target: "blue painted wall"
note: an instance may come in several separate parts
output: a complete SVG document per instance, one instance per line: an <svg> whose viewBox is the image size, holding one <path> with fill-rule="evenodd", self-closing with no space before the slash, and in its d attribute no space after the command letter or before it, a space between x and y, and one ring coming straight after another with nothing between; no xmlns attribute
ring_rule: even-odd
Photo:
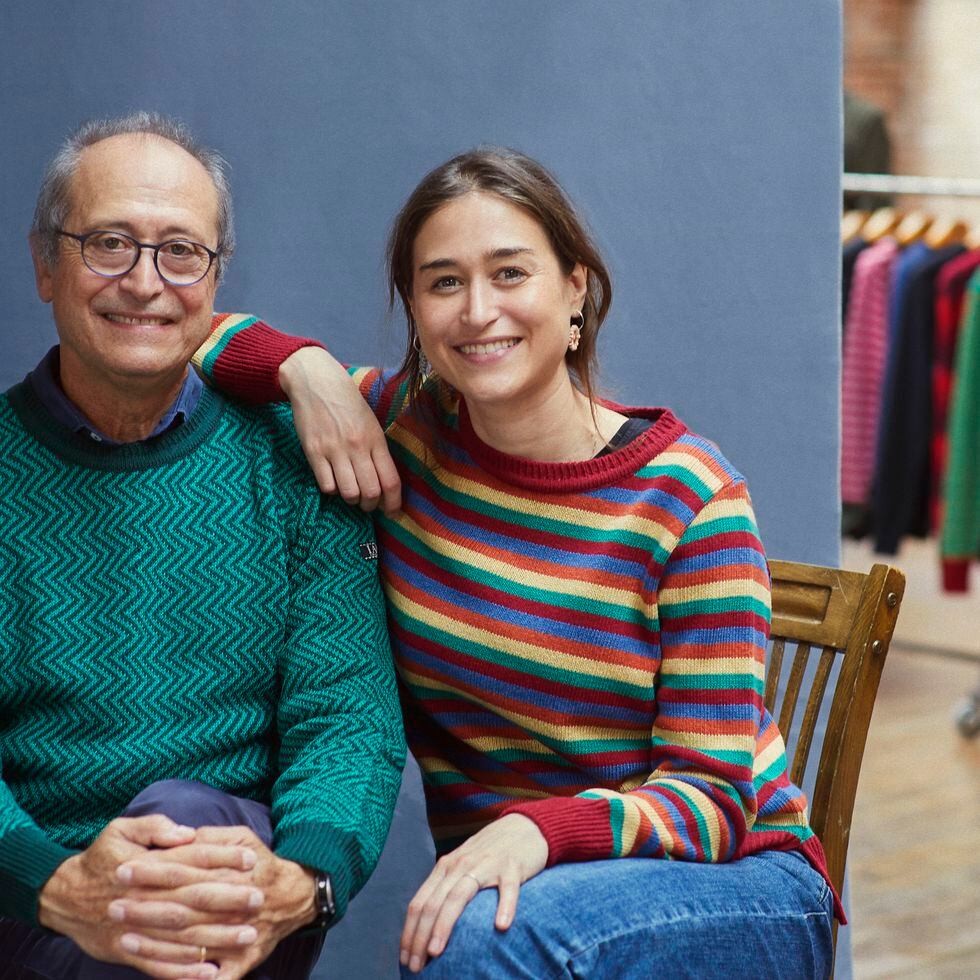
<svg viewBox="0 0 980 980"><path fill-rule="evenodd" d="M839 100L840 0L788 3L781 0L553 0L330 2L230 0L147 2L9 1L0 6L0 296L5 314L2 387L19 380L54 340L49 313L35 298L26 236L41 169L63 135L83 118L146 107L177 114L232 162L240 247L218 299L222 308L258 312L274 323L319 336L349 360L392 363L399 357L401 322L385 316L381 256L388 221L421 174L455 152L481 142L511 144L546 162L580 203L608 258L617 288L601 347L606 391L621 400L671 405L691 426L717 441L748 479L770 555L828 563L837 561ZM327 945L331 977L388 977L402 908L429 857L413 772L384 866Z"/></svg>

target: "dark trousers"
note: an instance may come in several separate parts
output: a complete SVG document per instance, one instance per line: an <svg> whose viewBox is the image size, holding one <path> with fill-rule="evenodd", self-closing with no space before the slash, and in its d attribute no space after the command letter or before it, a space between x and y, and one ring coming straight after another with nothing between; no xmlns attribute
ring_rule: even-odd
<svg viewBox="0 0 980 980"><path fill-rule="evenodd" d="M105 963L89 957L69 938L10 919L0 919L0 977L4 980L136 980L146 975L130 967ZM181 824L189 826L248 826L267 846L271 846L272 830L268 807L254 801L234 797L199 783L177 780L156 782L135 797L122 815L129 817L162 814ZM322 945L322 935L293 935L283 940L268 959L247 975L252 980L305 980L313 969Z"/></svg>

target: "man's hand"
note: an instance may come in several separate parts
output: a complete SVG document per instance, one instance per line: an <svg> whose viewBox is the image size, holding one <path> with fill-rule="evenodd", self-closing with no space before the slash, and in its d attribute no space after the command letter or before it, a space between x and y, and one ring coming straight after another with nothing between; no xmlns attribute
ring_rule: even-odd
<svg viewBox="0 0 980 980"><path fill-rule="evenodd" d="M153 977L175 980L182 978L214 978L218 971L213 965L200 963L200 946L176 942L168 957L157 958L137 949L127 939L128 926L113 914L120 900L139 894L119 871L121 864L170 850L194 848L195 829L177 825L167 817L155 815L136 818L120 818L113 821L86 850L62 863L40 891L38 917L41 924L71 938L89 955L101 961L129 965ZM226 883L205 884L181 897L201 909L223 908L229 899L228 890L236 887ZM244 868L249 862L245 847L228 847L220 854L211 854L211 859L226 868ZM247 907L248 897L255 888L237 886L236 900ZM226 912L210 913L209 921L229 920Z"/></svg>
<svg viewBox="0 0 980 980"><path fill-rule="evenodd" d="M381 501L385 514L392 515L400 508L400 480L379 423L344 368L322 348L307 347L295 352L279 367L279 380L292 405L296 430L320 489L325 493L339 493L348 504L360 506L363 511L373 511Z"/></svg>
<svg viewBox="0 0 980 980"><path fill-rule="evenodd" d="M510 927L516 912L520 886L545 868L548 856L547 842L534 822L521 814L510 814L496 820L468 839L455 850L441 858L409 904L400 944L400 962L414 972L421 971L429 957L438 956L445 949L456 921L466 906L482 888L497 887L498 897L495 927L502 931Z"/></svg>
<svg viewBox="0 0 980 980"><path fill-rule="evenodd" d="M133 883L143 889L142 897L114 903L124 914L128 934L140 956L152 961L169 961L183 955L178 947L189 943L207 947L207 959L218 966L217 980L238 980L267 958L283 938L315 920L314 873L291 861L280 859L247 827L206 827L198 829L194 844L149 853L124 865ZM227 848L255 853L255 864L244 876L264 897L262 904L242 912L237 936L216 934L212 941L205 940L207 925L199 913L178 901L154 901L149 888L174 889L173 897L194 886L200 872L201 855L210 848L219 852Z"/></svg>

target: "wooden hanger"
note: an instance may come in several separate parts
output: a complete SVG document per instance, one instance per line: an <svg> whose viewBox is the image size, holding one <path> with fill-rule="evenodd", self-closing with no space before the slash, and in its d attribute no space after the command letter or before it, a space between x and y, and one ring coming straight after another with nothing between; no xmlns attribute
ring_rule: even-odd
<svg viewBox="0 0 980 980"><path fill-rule="evenodd" d="M894 237L900 246L905 247L922 238L930 228L934 220L932 216L920 210L913 210L906 213L894 231Z"/></svg>
<svg viewBox="0 0 980 980"><path fill-rule="evenodd" d="M859 236L862 227L870 216L870 212L866 210L849 210L844 213L841 220L841 234L842 244L846 244L852 241Z"/></svg>
<svg viewBox="0 0 980 980"><path fill-rule="evenodd" d="M961 220L945 217L940 217L935 220L925 234L925 242L931 249L939 249L962 242L969 229L967 225Z"/></svg>
<svg viewBox="0 0 980 980"><path fill-rule="evenodd" d="M884 207L874 211L862 226L861 233L864 240L871 244L892 233L901 219L900 213L891 207Z"/></svg>

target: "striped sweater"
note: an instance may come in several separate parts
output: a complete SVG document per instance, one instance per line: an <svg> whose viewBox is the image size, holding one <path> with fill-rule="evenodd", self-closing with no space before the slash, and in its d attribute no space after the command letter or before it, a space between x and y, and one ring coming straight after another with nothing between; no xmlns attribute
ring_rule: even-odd
<svg viewBox="0 0 980 980"><path fill-rule="evenodd" d="M870 501L888 345L888 303L892 269L900 250L893 239L885 238L866 249L857 258L848 305L842 364L842 409L841 476L842 498L845 504L868 505Z"/></svg>
<svg viewBox="0 0 980 980"><path fill-rule="evenodd" d="M549 844L549 863L639 855L707 862L726 861L765 849L799 849L825 874L822 848L807 823L805 798L788 779L783 739L761 701L770 612L770 587L766 562L744 481L711 443L693 434L666 409L612 408L653 422L641 436L608 455L576 463L544 463L507 456L482 443L470 424L465 403L439 382L430 382L421 399L432 424L405 410L404 384L374 369L350 369L385 428L403 483L403 509L396 518L377 518L383 577L409 742L424 776L429 820L439 850L443 853L503 813L519 812L534 820ZM229 384L237 356L249 357L253 379L264 355L260 335L248 350L249 319L232 318L211 342L211 354L234 338L235 351L212 358ZM261 398L258 386L241 382L236 393Z"/></svg>

